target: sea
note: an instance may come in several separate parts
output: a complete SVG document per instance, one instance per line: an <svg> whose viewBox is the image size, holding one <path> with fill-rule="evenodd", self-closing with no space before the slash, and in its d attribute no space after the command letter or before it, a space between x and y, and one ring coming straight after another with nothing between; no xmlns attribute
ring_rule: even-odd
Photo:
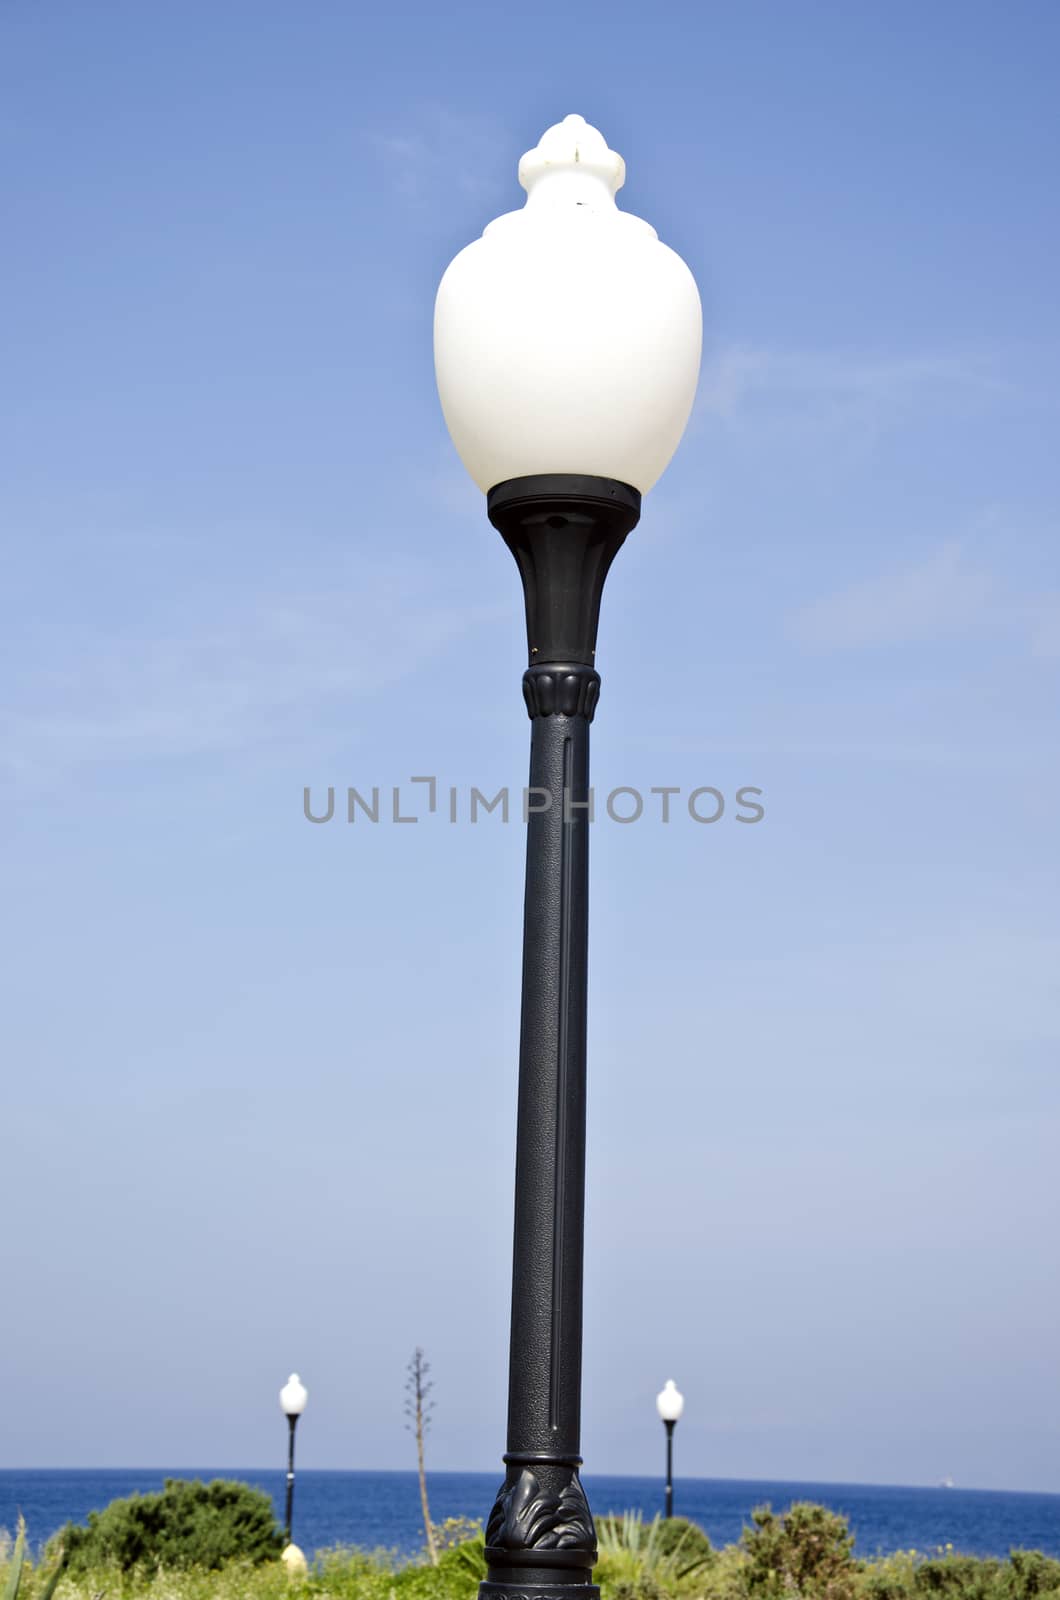
<svg viewBox="0 0 1060 1600"><path fill-rule="evenodd" d="M860 1557L913 1549L926 1553L950 1544L959 1552L1005 1557L1012 1548L1038 1549L1060 1558L1060 1495L970 1489L676 1478L673 1510L699 1523L717 1546L737 1541L754 1507L769 1502L778 1511L796 1500L813 1500L848 1516ZM424 1545L417 1475L413 1472L299 1470L296 1480L292 1537L308 1554L339 1545L391 1550L410 1557ZM235 1478L268 1492L282 1520L285 1480L282 1471L230 1468L154 1470L0 1470L0 1529L14 1530L20 1513L25 1517L31 1546L38 1548L67 1521L79 1522L117 1497L160 1489L165 1478ZM486 1518L500 1480L499 1474L441 1472L428 1474L430 1510L435 1523L450 1517ZM658 1478L585 1475L584 1482L596 1516L638 1509L648 1521L663 1509L663 1485Z"/></svg>

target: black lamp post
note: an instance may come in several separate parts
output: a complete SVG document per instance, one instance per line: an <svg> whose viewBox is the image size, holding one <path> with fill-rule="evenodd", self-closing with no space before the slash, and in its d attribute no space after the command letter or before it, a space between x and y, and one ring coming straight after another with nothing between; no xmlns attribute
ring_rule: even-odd
<svg viewBox="0 0 1060 1600"><path fill-rule="evenodd" d="M287 1546L291 1545L292 1516L295 1474L294 1467L295 1433L298 1420L305 1408L308 1395L297 1374L292 1374L280 1392L280 1403L288 1421L288 1457L286 1479L285 1514L285 1536Z"/></svg>
<svg viewBox="0 0 1060 1600"><path fill-rule="evenodd" d="M666 1431L666 1479L664 1516L668 1519L673 1516L673 1475L672 1468L673 1434L675 1426L683 1411L684 1405L684 1397L677 1389L673 1379L668 1379L662 1391L658 1394L656 1402L658 1411Z"/></svg>
<svg viewBox="0 0 1060 1600"><path fill-rule="evenodd" d="M616 209L614 194L624 180L624 163L581 117L567 117L521 160L519 177L529 196L524 209L499 218L451 263L439 288L435 319L436 370L445 420L464 464L487 496L487 514L516 558L524 589L529 657L522 687L531 722L516 1169L514 1251L506 1476L487 1522L485 1600L590 1600L597 1551L594 1524L579 1478L586 1077L586 1011L590 728L601 682L593 664L603 583L614 556L639 517L641 501L677 448L694 398L701 345L700 299L689 270L648 225Z"/></svg>

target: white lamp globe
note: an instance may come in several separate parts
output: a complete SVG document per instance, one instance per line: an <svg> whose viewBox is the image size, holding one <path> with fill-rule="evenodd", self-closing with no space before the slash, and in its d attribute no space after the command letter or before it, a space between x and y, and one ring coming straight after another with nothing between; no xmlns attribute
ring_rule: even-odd
<svg viewBox="0 0 1060 1600"><path fill-rule="evenodd" d="M289 1416L300 1416L304 1410L308 1399L308 1392L301 1382L297 1374L292 1374L281 1390L279 1397L282 1410Z"/></svg>
<svg viewBox="0 0 1060 1600"><path fill-rule="evenodd" d="M665 1422L676 1422L682 1415L684 1404L684 1397L677 1388L674 1380L669 1379L657 1397L657 1407L660 1418Z"/></svg>
<svg viewBox="0 0 1060 1600"><path fill-rule="evenodd" d="M442 410L456 449L471 476L483 491L509 479L538 474L596 475L624 482L644 493L657 481L676 449L690 414L698 378L702 338L701 302L690 270L648 223L619 210L613 198L625 179L624 161L581 116L572 115L550 128L519 164L519 180L528 194L523 209L502 215L455 257L442 278L436 301L434 342L437 380Z"/></svg>

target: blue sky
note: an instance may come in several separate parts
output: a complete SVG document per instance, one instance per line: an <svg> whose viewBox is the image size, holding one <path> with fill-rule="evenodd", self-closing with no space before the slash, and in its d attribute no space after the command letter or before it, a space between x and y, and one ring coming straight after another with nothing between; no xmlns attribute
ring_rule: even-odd
<svg viewBox="0 0 1060 1600"><path fill-rule="evenodd" d="M1060 14L1046 3L473 6L9 4L0 9L0 137L3 147L0 776L3 784L3 1088L7 1399L0 1465L271 1465L284 1448L275 1392L296 1367L312 1391L299 1442L304 1466L411 1467L401 1413L404 1362L422 1343L437 1378L433 1466L490 1469L503 1449L523 836L514 823L307 824L302 788L391 786L428 773L463 793L526 781L522 616L515 570L447 440L432 381L432 295L450 256L521 198L515 165L548 124L579 111L626 157L624 204L684 255L701 285L707 331L701 389L686 439L612 571L601 624L595 785L762 788L761 825L599 821L594 827L584 1457L591 1472L653 1471L660 1452L654 1393L672 1375L687 1394L678 1470L698 1474L1060 1489L1056 1149L1060 1129L1056 697L1060 663L1056 84Z"/></svg>

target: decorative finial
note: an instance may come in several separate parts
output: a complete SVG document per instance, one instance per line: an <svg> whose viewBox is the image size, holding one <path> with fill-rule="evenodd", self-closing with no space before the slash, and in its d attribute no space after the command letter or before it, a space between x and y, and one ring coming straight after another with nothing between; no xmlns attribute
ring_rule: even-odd
<svg viewBox="0 0 1060 1600"><path fill-rule="evenodd" d="M547 129L534 149L523 155L518 168L519 182L533 200L538 199L547 181L561 176L568 181L563 186L565 193L571 179L577 179L579 191L596 189L598 196L603 187L613 203L613 196L625 182L625 164L621 156L609 148L602 134L579 115L571 114Z"/></svg>

